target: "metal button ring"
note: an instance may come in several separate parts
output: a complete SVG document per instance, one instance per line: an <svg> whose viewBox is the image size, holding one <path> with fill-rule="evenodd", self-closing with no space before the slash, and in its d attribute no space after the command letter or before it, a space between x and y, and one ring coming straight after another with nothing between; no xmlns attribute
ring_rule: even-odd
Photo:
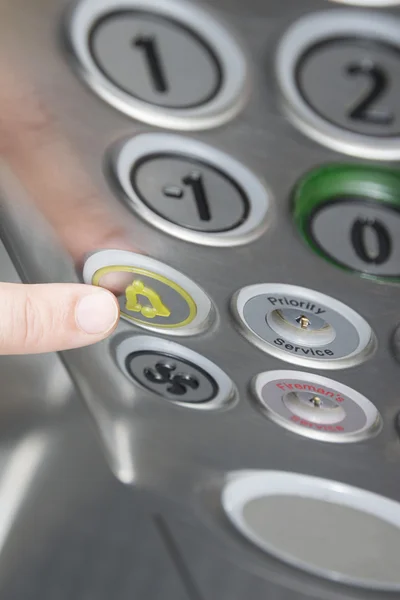
<svg viewBox="0 0 400 600"><path fill-rule="evenodd" d="M393 16L349 10L333 10L306 16L293 24L284 35L277 50L276 61L276 73L283 98L284 108L295 124L305 133L317 141L339 151L356 156L386 160L398 160L400 156L400 107L398 101L400 90L400 21Z"/></svg>
<svg viewBox="0 0 400 600"><path fill-rule="evenodd" d="M160 127L185 130L210 128L227 121L235 116L245 104L249 93L249 68L242 50L236 40L215 17L194 4L180 0L161 2L157 0L126 0L112 3L108 0L81 0L69 14L66 25L66 36L78 73L99 96L117 109L134 118Z"/></svg>
<svg viewBox="0 0 400 600"><path fill-rule="evenodd" d="M271 202L268 188L244 165L226 153L200 141L178 135L162 133L149 133L139 135L116 145L110 152L112 182L128 206L151 224L171 234L191 242L207 245L224 246L239 245L250 241L263 233L268 225Z"/></svg>

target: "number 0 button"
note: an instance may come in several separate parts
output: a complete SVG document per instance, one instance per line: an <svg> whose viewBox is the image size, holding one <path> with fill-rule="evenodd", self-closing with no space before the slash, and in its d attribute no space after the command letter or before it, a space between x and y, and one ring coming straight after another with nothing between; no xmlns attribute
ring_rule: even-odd
<svg viewBox="0 0 400 600"><path fill-rule="evenodd" d="M294 196L294 218L303 237L313 250L336 265L365 277L375 279L400 281L400 172L384 168L349 165L333 165L313 171L299 183Z"/></svg>
<svg viewBox="0 0 400 600"><path fill-rule="evenodd" d="M191 129L211 127L229 119L242 107L248 93L246 61L235 40L215 19L199 8L180 0L169 0L163 3L156 0L118 0L110 5L109 0L82 0L73 13L69 23L68 35L80 68L78 72L84 75L88 84L104 99L131 116L156 125L170 128Z"/></svg>
<svg viewBox="0 0 400 600"><path fill-rule="evenodd" d="M154 225L185 240L203 244L219 246L242 244L254 238L265 230L268 223L267 215L270 204L269 194L266 188L250 170L232 157L199 141L172 134L141 134L119 145L110 153L114 175L113 180L118 182L119 190L130 208Z"/></svg>
<svg viewBox="0 0 400 600"><path fill-rule="evenodd" d="M400 21L390 16L339 10L314 14L301 19L290 28L282 40L277 55L277 72L287 111L298 126L313 138L337 150L362 157L389 160L400 159L400 107L398 100L400 93Z"/></svg>

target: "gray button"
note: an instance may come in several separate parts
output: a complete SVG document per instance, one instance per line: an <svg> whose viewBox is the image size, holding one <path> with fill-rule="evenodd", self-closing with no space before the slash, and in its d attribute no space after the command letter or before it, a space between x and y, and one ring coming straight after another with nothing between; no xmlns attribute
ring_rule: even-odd
<svg viewBox="0 0 400 600"><path fill-rule="evenodd" d="M376 408L368 399L352 389L331 379L297 371L270 371L258 375L253 382L253 389L263 412L267 417L283 427L303 436L329 442L354 442L377 433L381 425L380 416Z"/></svg>
<svg viewBox="0 0 400 600"><path fill-rule="evenodd" d="M90 44L92 55L98 66L111 81L122 90L141 100L159 106L171 108L192 108L208 102L218 93L221 83L221 70L217 60L210 48L195 33L173 21L163 17L134 11L113 13L103 18L93 27L90 38Z"/></svg>
<svg viewBox="0 0 400 600"><path fill-rule="evenodd" d="M331 387L315 384L310 375L310 380L305 383L304 380L284 379L267 384L262 391L261 398L265 406L284 419L298 426L300 430L305 428L315 431L337 434L347 434L364 429L366 422L366 417L362 407L353 402L349 396L344 396Z"/></svg>
<svg viewBox="0 0 400 600"><path fill-rule="evenodd" d="M149 390L168 399L180 402L195 403L209 402L218 395L218 387L214 379L203 369L190 362L180 358L159 352L145 351L139 351L128 356L126 360L126 367L131 376L138 382Z"/></svg>
<svg viewBox="0 0 400 600"><path fill-rule="evenodd" d="M273 295L263 294L257 295L247 301L243 310L244 319L248 327L267 343L276 348L291 355L304 357L320 361L328 361L345 357L354 352L359 343L359 336L355 327L341 314L325 305L312 301L312 294L310 294L310 301L303 301L295 296L281 294L277 293ZM281 317L283 306L298 306L298 310L293 313L297 315L295 318L300 320L304 318L311 323L311 330L296 327ZM318 329L314 329L315 317L317 317L320 324Z"/></svg>
<svg viewBox="0 0 400 600"><path fill-rule="evenodd" d="M135 192L145 204L159 215L173 223L196 231L219 232L227 231L239 226L246 218L248 211L248 201L246 196L239 186L231 177L214 167L187 157L164 156L146 158L133 168L131 175L131 181Z"/></svg>
<svg viewBox="0 0 400 600"><path fill-rule="evenodd" d="M395 16L357 10L341 9L308 14L294 22L283 36L277 50L276 59L276 71L282 96L282 107L298 128L317 141L337 151L366 158L385 160L397 160L400 155L400 109L397 101L400 91L400 22Z"/></svg>
<svg viewBox="0 0 400 600"><path fill-rule="evenodd" d="M400 277L400 210L393 205L354 198L342 198L320 207L315 213L310 223L310 237L328 257L345 267L360 272L383 277Z"/></svg>
<svg viewBox="0 0 400 600"><path fill-rule="evenodd" d="M342 39L338 38L314 45L300 59L297 69L297 80L303 97L318 114L335 125L356 133L372 136L398 136L400 132L400 109L398 101L400 94L400 52L398 48L382 42L354 39Z"/></svg>
<svg viewBox="0 0 400 600"><path fill-rule="evenodd" d="M243 288L233 296L231 307L241 332L253 343L264 351L292 363L308 365L313 364L321 368L334 369L352 365L367 359L374 352L376 345L375 337L368 323L356 312L346 305L336 299L316 291L292 285L271 283L251 285Z"/></svg>

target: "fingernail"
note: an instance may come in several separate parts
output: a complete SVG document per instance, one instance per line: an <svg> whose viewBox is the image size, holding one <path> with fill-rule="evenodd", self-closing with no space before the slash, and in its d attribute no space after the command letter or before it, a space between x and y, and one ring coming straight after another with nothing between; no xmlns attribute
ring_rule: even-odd
<svg viewBox="0 0 400 600"><path fill-rule="evenodd" d="M76 322L79 328L88 334L103 334L110 330L115 324L119 315L118 307L114 296L108 292L98 290L81 298L76 306L75 315Z"/></svg>

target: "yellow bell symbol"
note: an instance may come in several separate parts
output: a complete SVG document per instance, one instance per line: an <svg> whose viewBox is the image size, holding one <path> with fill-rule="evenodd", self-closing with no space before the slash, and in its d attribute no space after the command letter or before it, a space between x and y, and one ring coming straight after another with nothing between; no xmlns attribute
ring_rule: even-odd
<svg viewBox="0 0 400 600"><path fill-rule="evenodd" d="M157 316L168 317L170 316L171 312L163 303L159 294L155 291L147 286L140 280L134 280L131 285L128 286L125 291L126 299L126 309L129 311L141 313L144 317L151 319ZM150 306L142 304L139 300L138 295L140 295L148 299L150 303Z"/></svg>

